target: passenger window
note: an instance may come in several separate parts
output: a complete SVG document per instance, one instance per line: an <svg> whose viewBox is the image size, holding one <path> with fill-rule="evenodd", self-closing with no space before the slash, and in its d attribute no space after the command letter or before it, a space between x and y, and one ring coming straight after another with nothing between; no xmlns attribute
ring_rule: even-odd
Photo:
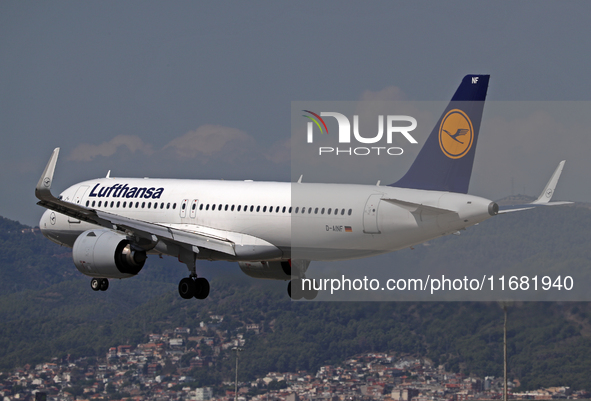
<svg viewBox="0 0 591 401"><path fill-rule="evenodd" d="M286 207L284 206L282 210L282 213L285 213L286 211ZM291 210L290 211L291 213Z"/></svg>
<svg viewBox="0 0 591 401"><path fill-rule="evenodd" d="M162 202L161 205L160 209L164 209L164 202Z"/></svg>
<svg viewBox="0 0 591 401"><path fill-rule="evenodd" d="M272 212L273 211L273 207L271 207L273 206L269 207L269 212Z"/></svg>
<svg viewBox="0 0 591 401"><path fill-rule="evenodd" d="M186 206L186 205L184 202L181 207L182 210L185 210Z"/></svg>
<svg viewBox="0 0 591 401"><path fill-rule="evenodd" d="M142 209L145 208L145 202L141 202L143 203L141 205Z"/></svg>
<svg viewBox="0 0 591 401"><path fill-rule="evenodd" d="M196 203L193 203L192 208L192 210L195 210L196 208Z"/></svg>
<svg viewBox="0 0 591 401"><path fill-rule="evenodd" d="M95 201L92 201L92 207L95 207Z"/></svg>
<svg viewBox="0 0 591 401"><path fill-rule="evenodd" d="M102 203L102 201L99 201L98 203L98 207L101 207Z"/></svg>
<svg viewBox="0 0 591 401"><path fill-rule="evenodd" d="M121 207L120 206L120 201L118 201L116 205L117 208Z"/></svg>
<svg viewBox="0 0 591 401"><path fill-rule="evenodd" d="M87 200L86 203L86 207L88 207L90 202L90 201Z"/></svg>
<svg viewBox="0 0 591 401"><path fill-rule="evenodd" d="M277 214L278 213L280 212L280 208L278 205L275 209Z"/></svg>
<svg viewBox="0 0 591 401"><path fill-rule="evenodd" d="M113 208L114 204L114 201L111 201L111 203L110 207Z"/></svg>
<svg viewBox="0 0 591 401"><path fill-rule="evenodd" d="M308 210L308 214L312 214L312 209L311 206Z"/></svg>
<svg viewBox="0 0 591 401"><path fill-rule="evenodd" d="M230 209L232 211L234 211L235 207L235 205L232 205Z"/></svg>
<svg viewBox="0 0 591 401"><path fill-rule="evenodd" d="M148 202L147 207L148 209L151 208L151 202Z"/></svg>
<svg viewBox="0 0 591 401"><path fill-rule="evenodd" d="M199 210L203 210L203 206L205 205L201 204L200 205Z"/></svg>
<svg viewBox="0 0 591 401"><path fill-rule="evenodd" d="M167 203L166 208L169 209L170 209L170 203ZM201 205L201 209L203 206L204 205Z"/></svg>
<svg viewBox="0 0 591 401"><path fill-rule="evenodd" d="M321 214L324 214L325 210L325 208L322 208L321 210Z"/></svg>
<svg viewBox="0 0 591 401"><path fill-rule="evenodd" d="M317 214L318 214L318 208L315 208L315 209L314 213Z"/></svg>
<svg viewBox="0 0 591 401"><path fill-rule="evenodd" d="M124 202L123 203L122 207L125 208L127 204L128 203Z"/></svg>
<svg viewBox="0 0 591 401"><path fill-rule="evenodd" d="M257 206L256 211L259 212L260 210L260 206L261 205Z"/></svg>
<svg viewBox="0 0 591 401"><path fill-rule="evenodd" d="M352 209L349 209L348 211L348 215L351 215L352 213Z"/></svg>
<svg viewBox="0 0 591 401"><path fill-rule="evenodd" d="M330 215L332 210L330 207L327 212L327 215Z"/></svg>
<svg viewBox="0 0 591 401"><path fill-rule="evenodd" d="M341 215L344 215L345 210L344 207L341 211Z"/></svg>
<svg viewBox="0 0 591 401"><path fill-rule="evenodd" d="M218 207L218 211L221 211L222 210L222 206L224 205L220 204Z"/></svg>
<svg viewBox="0 0 591 401"><path fill-rule="evenodd" d="M293 212L292 211L292 207L289 208L289 213Z"/></svg>
<svg viewBox="0 0 591 401"><path fill-rule="evenodd" d="M209 210L209 206L211 205L207 204L206 206L206 210Z"/></svg>
<svg viewBox="0 0 591 401"><path fill-rule="evenodd" d="M226 204L224 210L227 211L229 206L227 205L229 204Z"/></svg>
<svg viewBox="0 0 591 401"><path fill-rule="evenodd" d="M173 203L173 210L176 209L176 203Z"/></svg>
<svg viewBox="0 0 591 401"><path fill-rule="evenodd" d="M263 212L266 212L267 207L265 205L263 208Z"/></svg>
<svg viewBox="0 0 591 401"><path fill-rule="evenodd" d="M251 205L250 208L250 212L253 212L254 208L254 205Z"/></svg>
<svg viewBox="0 0 591 401"><path fill-rule="evenodd" d="M212 211L215 211L216 207L216 205L214 204L212 204Z"/></svg>
<svg viewBox="0 0 591 401"><path fill-rule="evenodd" d="M237 211L240 212L241 210L241 205L238 205L237 207Z"/></svg>

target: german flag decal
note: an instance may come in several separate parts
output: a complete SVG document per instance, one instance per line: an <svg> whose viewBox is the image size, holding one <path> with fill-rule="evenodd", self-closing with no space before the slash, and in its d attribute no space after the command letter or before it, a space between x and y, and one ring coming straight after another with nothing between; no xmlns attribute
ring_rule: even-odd
<svg viewBox="0 0 591 401"><path fill-rule="evenodd" d="M352 228L349 226L345 226L345 232L352 232Z"/></svg>

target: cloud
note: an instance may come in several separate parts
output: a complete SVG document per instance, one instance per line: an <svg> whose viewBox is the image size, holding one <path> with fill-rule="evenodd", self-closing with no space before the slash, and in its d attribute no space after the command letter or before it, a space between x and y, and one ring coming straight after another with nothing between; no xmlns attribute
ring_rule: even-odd
<svg viewBox="0 0 591 401"><path fill-rule="evenodd" d="M229 153L237 152L250 146L255 142L251 136L240 130L232 128L216 125L204 125L173 140L164 146L163 150L172 149L179 157L186 158L194 158L200 156L210 156L223 150Z"/></svg>
<svg viewBox="0 0 591 401"><path fill-rule="evenodd" d="M281 141L277 142L271 146L265 156L266 159L278 164L289 162L291 161L291 139L286 139Z"/></svg>
<svg viewBox="0 0 591 401"><path fill-rule="evenodd" d="M138 151L148 155L153 153L152 146L143 142L138 136L123 135L119 135L107 142L97 145L85 143L78 145L69 155L68 159L74 161L91 161L99 156L105 157L109 157L115 154L121 147L126 148L132 153L138 152Z"/></svg>

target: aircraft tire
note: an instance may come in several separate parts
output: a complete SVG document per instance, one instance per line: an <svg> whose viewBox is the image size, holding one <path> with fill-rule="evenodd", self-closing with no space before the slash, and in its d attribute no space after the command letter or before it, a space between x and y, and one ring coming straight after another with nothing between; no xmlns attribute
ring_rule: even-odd
<svg viewBox="0 0 591 401"><path fill-rule="evenodd" d="M288 285L288 292L290 296L293 300L299 300L303 298L304 292L302 289L302 284L301 279L292 279Z"/></svg>
<svg viewBox="0 0 591 401"><path fill-rule="evenodd" d="M101 279L96 278L92 278L90 284L91 287L93 291L99 291L101 288Z"/></svg>
<svg viewBox="0 0 591 401"><path fill-rule="evenodd" d="M195 280L195 286L196 290L194 296L195 298L200 299L205 299L208 297L210 290L210 285L207 279L203 278L204 277L200 277Z"/></svg>
<svg viewBox="0 0 591 401"><path fill-rule="evenodd" d="M303 297L307 300L312 300L316 298L318 294L318 290L312 289L308 290L304 290L303 295Z"/></svg>
<svg viewBox="0 0 591 401"><path fill-rule="evenodd" d="M109 280L105 278L104 278L100 280L100 291L106 291L109 287Z"/></svg>
<svg viewBox="0 0 591 401"><path fill-rule="evenodd" d="M179 295L184 299L189 299L193 297L196 292L196 288L195 283L193 279L186 277L188 278L183 278L180 282L178 287Z"/></svg>

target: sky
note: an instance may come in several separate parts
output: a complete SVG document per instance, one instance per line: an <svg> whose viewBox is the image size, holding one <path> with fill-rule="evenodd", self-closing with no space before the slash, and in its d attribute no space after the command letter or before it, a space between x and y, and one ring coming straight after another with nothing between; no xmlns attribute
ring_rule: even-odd
<svg viewBox="0 0 591 401"><path fill-rule="evenodd" d="M0 215L35 226L44 210L35 204L34 188L54 147L62 148L54 180L54 194L81 180L105 176L110 169L111 176L273 180L288 181L300 173L292 170L290 148L292 101L356 101L367 99L425 101L448 101L465 74L491 74L489 88L469 193L497 200L514 192L537 196L560 160L568 160L555 198L591 203L589 141L591 46L591 3L584 1L538 1L508 2L436 1L208 2L194 1L56 2L1 1L0 8ZM410 152L368 181L394 182L407 170L417 152ZM417 133L420 144L430 129ZM307 181L319 180L313 173L305 175Z"/></svg>

